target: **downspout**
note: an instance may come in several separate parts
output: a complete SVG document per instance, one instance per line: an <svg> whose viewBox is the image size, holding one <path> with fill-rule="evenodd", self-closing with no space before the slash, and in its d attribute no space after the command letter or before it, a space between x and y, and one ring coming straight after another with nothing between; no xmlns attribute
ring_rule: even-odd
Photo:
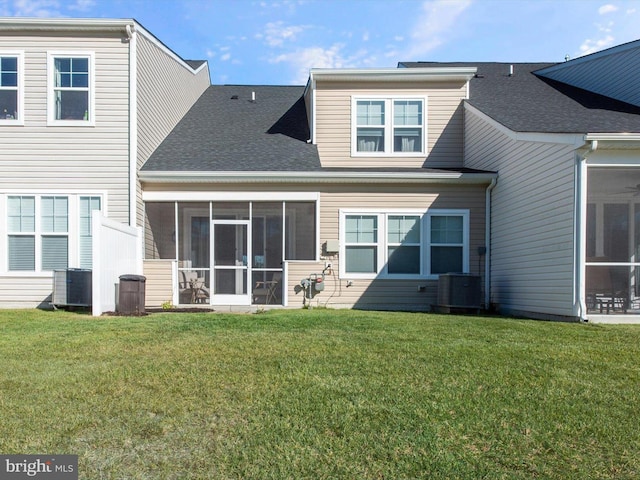
<svg viewBox="0 0 640 480"><path fill-rule="evenodd" d="M578 223L575 228L578 239L577 263L578 267L577 271L578 275L578 288L577 297L578 295L579 316L581 322L588 322L586 299L585 293L586 289L586 236L584 233L584 229L587 219L586 204L587 206L587 190L586 186L587 176L587 157L598 149L598 140L591 140L590 146L588 151L579 157L577 165L576 192L577 191L576 199L578 204L577 209L577 213Z"/></svg>
<svg viewBox="0 0 640 480"><path fill-rule="evenodd" d="M491 193L497 183L497 178L493 178L486 190L485 199L485 243L486 247L485 260L485 297L484 301L486 310L489 310L490 306L490 275L491 271L490 267L491 251Z"/></svg>
<svg viewBox="0 0 640 480"><path fill-rule="evenodd" d="M126 25L127 40L129 43L129 225L134 227L137 226L137 124L137 47L135 25Z"/></svg>

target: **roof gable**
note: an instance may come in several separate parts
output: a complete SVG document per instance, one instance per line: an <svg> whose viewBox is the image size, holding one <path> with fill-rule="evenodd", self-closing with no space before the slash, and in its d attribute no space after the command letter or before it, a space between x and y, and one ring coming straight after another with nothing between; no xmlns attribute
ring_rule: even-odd
<svg viewBox="0 0 640 480"><path fill-rule="evenodd" d="M632 104L640 107L640 83L638 79L640 75L640 40L638 40L602 51L542 69L535 73L540 76Z"/></svg>

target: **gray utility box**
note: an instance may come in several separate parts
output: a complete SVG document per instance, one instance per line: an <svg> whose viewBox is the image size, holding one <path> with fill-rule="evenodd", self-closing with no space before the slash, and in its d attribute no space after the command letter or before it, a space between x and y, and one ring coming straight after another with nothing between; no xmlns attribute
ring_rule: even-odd
<svg viewBox="0 0 640 480"><path fill-rule="evenodd" d="M54 308L58 306L77 306L88 307L92 305L92 271L87 269L66 269L64 270L55 270L53 273L53 286L52 299L51 303Z"/></svg>
<svg viewBox="0 0 640 480"><path fill-rule="evenodd" d="M477 275L458 273L448 273L439 275L438 285L437 310L442 312L465 311L478 311L481 307L481 278Z"/></svg>
<svg viewBox="0 0 640 480"><path fill-rule="evenodd" d="M145 309L146 277L139 275L120 275L119 280L118 301L117 312L127 315L139 315L145 313Z"/></svg>

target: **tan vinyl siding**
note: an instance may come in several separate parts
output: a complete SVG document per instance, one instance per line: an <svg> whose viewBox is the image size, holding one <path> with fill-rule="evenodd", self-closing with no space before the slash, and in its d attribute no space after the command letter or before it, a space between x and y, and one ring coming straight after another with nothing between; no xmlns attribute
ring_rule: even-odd
<svg viewBox="0 0 640 480"><path fill-rule="evenodd" d="M126 223L128 218L128 47L119 36L44 36L38 35L8 36L0 35L0 49L24 52L25 101L24 126L0 126L0 143L4 146L0 151L0 191L7 189L22 190L27 193L37 190L57 189L108 192L109 217ZM47 53L56 51L95 53L95 127L58 126L47 126Z"/></svg>
<svg viewBox="0 0 640 480"><path fill-rule="evenodd" d="M553 315L573 316L574 286L573 276L574 268L574 147L565 145L514 140L471 112L467 111L465 167L500 171L498 182L492 194L491 229L491 302L497 304L505 312L528 312Z"/></svg>
<svg viewBox="0 0 640 480"><path fill-rule="evenodd" d="M376 84L329 83L318 82L316 92L316 140L323 167L460 167L462 163L463 114L461 104L466 95L466 83L447 83L439 84L429 83L427 88L422 84L412 83ZM426 97L426 138L427 155L415 157L351 157L351 100L353 95L361 97L369 95L376 96L413 96Z"/></svg>
<svg viewBox="0 0 640 480"><path fill-rule="evenodd" d="M320 226L318 250L322 256L326 240L339 240L340 209L378 209L382 212L392 210L460 209L469 211L469 261L470 273L483 275L484 269L484 257L478 256L478 247L485 245L485 185L412 185L404 184L386 185L343 184L339 185L281 185L278 190L284 192L320 192ZM352 307L370 309L396 309L427 310L436 302L437 280L420 278L408 280L392 279L353 279L353 285L347 288L346 280L339 278L339 255L322 257L321 261L287 261L288 274L287 283L289 307L302 306L302 295L299 291L299 281L313 273L322 273L325 261L331 261L334 270L327 276L325 290L314 297L314 305L325 305L333 307ZM200 191L200 187L185 185L170 185L150 184L144 190ZM261 189L256 185L237 185L217 185L215 191L244 192L255 192ZM274 192L274 185L267 185L264 190ZM418 287L425 287L424 291L418 291ZM275 193L272 201L278 201Z"/></svg>
<svg viewBox="0 0 640 480"><path fill-rule="evenodd" d="M143 264L144 272L146 278L145 293L145 307L161 307L163 303L172 301L172 292L173 288L172 281L172 260L145 260Z"/></svg>
<svg viewBox="0 0 640 480"><path fill-rule="evenodd" d="M138 143L137 165L139 169L210 84L209 71L206 65L197 73L146 37L142 35L137 35L137 85ZM143 217L140 186L138 183L137 190L138 224Z"/></svg>

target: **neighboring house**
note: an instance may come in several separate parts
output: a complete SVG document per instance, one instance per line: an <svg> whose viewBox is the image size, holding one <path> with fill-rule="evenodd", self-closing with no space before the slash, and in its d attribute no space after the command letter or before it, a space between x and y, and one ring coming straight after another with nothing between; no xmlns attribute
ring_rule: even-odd
<svg viewBox="0 0 640 480"><path fill-rule="evenodd" d="M0 249L8 252L0 262L1 305L45 303L51 291L51 262L67 251L67 267L82 266L81 215L96 203L109 218L144 229L143 248L147 306L199 304L217 309L318 306L378 309L431 310L439 301L437 293L445 272L479 276L482 306L504 313L565 320L611 318L640 319L640 169L640 83L640 41L559 64L457 63L406 62L393 69L312 69L306 87L209 85L207 65L184 63L133 21L26 21L17 23L0 21L0 39L23 48L10 48L2 65L4 99L15 95L17 108L9 105L0 134L9 147L0 153L3 169L0 214L8 220L0 228ZM79 98L88 90L90 107L69 120L56 119L52 98L65 98L67 90L55 87L56 58L70 59L87 58L89 86L70 93ZM17 74L18 86L4 85L4 74ZM68 37L87 50L56 45ZM131 60L118 64L116 52ZM121 68L99 69L109 62ZM57 74L76 75L75 69Z"/></svg>
<svg viewBox="0 0 640 480"><path fill-rule="evenodd" d="M137 170L210 84L207 62L185 62L133 20L86 20L0 18L0 229L0 304L7 307L49 305L52 289L52 270L92 267L91 211L98 209L108 219L134 227L142 224L143 213ZM118 256L118 245L104 245L114 257Z"/></svg>
<svg viewBox="0 0 640 480"><path fill-rule="evenodd" d="M603 314L607 317L622 314L628 319L640 314L640 99L640 40L560 64L440 63L403 63L404 67L434 67L475 66L479 71L470 84L470 98L465 101L465 167L496 170L500 178L491 193L490 300L501 312L548 318L596 319Z"/></svg>

